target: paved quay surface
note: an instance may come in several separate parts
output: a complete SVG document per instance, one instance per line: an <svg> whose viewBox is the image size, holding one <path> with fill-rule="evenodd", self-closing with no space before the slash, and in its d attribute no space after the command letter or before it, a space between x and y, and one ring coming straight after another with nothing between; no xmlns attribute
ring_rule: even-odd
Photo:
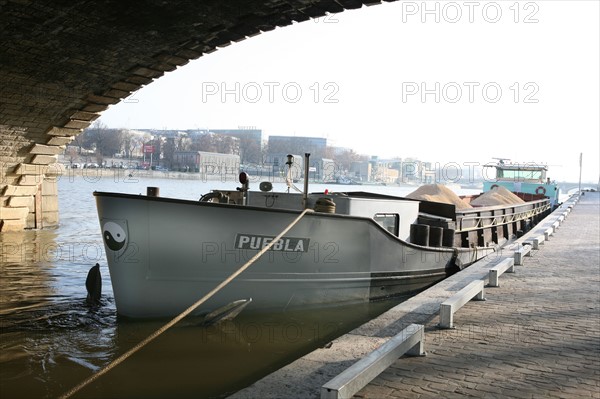
<svg viewBox="0 0 600 399"><path fill-rule="evenodd" d="M502 274L499 288L486 288L486 302L469 302L454 315L454 322L457 328L453 330L437 330L439 304L475 279L486 280L490 268L506 257L511 257L517 244L504 249L495 257L481 261L390 310L372 321L335 340L330 349L318 349L233 395L232 398L319 398L321 386L412 323L424 324L426 328L425 341L426 357L401 358L354 396L363 398L516 397L600 397L600 198L598 193L586 193L551 238L525 259L524 266L515 266L516 274ZM543 233L559 216L558 210L518 242L524 242Z"/></svg>
<svg viewBox="0 0 600 399"><path fill-rule="evenodd" d="M525 258L524 266L516 266L515 274L503 274L500 278L500 287L486 289L486 302L470 302L455 314L456 330L439 330L435 328L437 318L427 323L425 347L428 355L423 358L401 358L354 396L364 398L438 398L469 397L544 398L600 398L600 206L598 193L586 193L554 235L530 258Z"/></svg>

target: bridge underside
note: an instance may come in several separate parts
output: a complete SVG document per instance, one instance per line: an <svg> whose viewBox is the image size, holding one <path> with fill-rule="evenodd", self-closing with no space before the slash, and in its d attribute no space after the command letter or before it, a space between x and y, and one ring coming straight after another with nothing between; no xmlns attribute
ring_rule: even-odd
<svg viewBox="0 0 600 399"><path fill-rule="evenodd" d="M0 133L0 231L18 230L51 226L58 224L58 204L55 177L60 171L55 165L58 156L72 139L95 120L103 111L164 74L217 49L266 31L325 15L381 2L350 0L241 0L234 1L212 0L142 0L133 2L116 0L87 0L74 2L66 0L10 0L0 3Z"/></svg>

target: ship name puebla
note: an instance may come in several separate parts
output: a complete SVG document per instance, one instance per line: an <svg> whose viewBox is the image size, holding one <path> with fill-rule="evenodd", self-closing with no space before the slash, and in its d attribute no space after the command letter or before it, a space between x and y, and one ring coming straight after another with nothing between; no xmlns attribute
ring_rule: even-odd
<svg viewBox="0 0 600 399"><path fill-rule="evenodd" d="M235 248L240 249L244 249L259 250L267 246L275 237L270 236L247 234L237 234L235 240ZM271 247L271 251L297 252L307 252L309 246L310 240L309 238L289 237L282 237Z"/></svg>

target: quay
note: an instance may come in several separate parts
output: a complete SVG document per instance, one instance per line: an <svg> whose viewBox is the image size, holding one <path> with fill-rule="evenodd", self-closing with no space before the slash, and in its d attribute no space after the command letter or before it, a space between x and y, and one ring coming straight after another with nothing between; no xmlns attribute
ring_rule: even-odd
<svg viewBox="0 0 600 399"><path fill-rule="evenodd" d="M333 341L331 347L316 350L234 394L229 398L324 398L322 387L362 359L372 357L375 352L399 333L416 324L425 328L423 347L427 356L400 357L375 378L364 381L364 387L353 395L357 398L393 399L398 398L507 397L514 398L600 398L600 193L587 193L580 197L573 197L521 238L492 257L482 260ZM498 278L498 286L484 288L485 301L470 301L454 313L454 329L440 329L440 305L478 281L488 282L491 269L503 273ZM514 260L514 274L510 272L508 259Z"/></svg>

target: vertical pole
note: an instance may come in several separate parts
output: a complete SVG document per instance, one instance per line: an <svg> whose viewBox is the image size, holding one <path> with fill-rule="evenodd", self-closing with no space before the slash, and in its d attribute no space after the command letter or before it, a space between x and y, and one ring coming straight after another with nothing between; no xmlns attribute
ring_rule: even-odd
<svg viewBox="0 0 600 399"><path fill-rule="evenodd" d="M579 192L581 195L581 184L582 166L582 153L580 153L579 165L580 169L579 178Z"/></svg>
<svg viewBox="0 0 600 399"><path fill-rule="evenodd" d="M293 155L288 153L287 158L287 162L285 163L288 167L286 180L287 188L287 193L291 192L290 191L291 186L292 182L292 176L291 169L293 162Z"/></svg>
<svg viewBox="0 0 600 399"><path fill-rule="evenodd" d="M310 153L305 153L304 166L304 181L303 202L303 207L305 210L308 206L308 190L309 168L309 163Z"/></svg>

